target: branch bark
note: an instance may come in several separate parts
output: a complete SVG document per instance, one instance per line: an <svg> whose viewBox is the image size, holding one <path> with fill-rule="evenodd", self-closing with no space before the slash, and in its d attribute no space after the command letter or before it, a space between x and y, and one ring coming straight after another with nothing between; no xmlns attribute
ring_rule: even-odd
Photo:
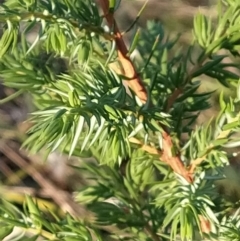
<svg viewBox="0 0 240 241"><path fill-rule="evenodd" d="M103 12L109 26L113 31L115 38L119 62L122 68L120 73L124 75L130 80L126 81L127 86L133 90L133 91L143 104L147 101L148 98L146 89L140 77L137 73L135 68L131 60L128 56L128 50L126 46L122 36L115 21L113 12L109 12L109 4L108 0L98 0ZM169 134L166 130L162 132L163 138L163 149L161 152L160 159L168 164L173 170L175 172L179 174L185 178L189 183L193 183L193 179L190 172L185 168L183 163L181 160L179 155L173 155L172 150L174 146Z"/></svg>
<svg viewBox="0 0 240 241"><path fill-rule="evenodd" d="M126 81L126 84L131 88L141 101L142 103L146 103L147 99L147 92L137 72L128 55L128 50L126 46L120 31L114 18L114 14L109 12L109 5L108 0L98 0L109 26L113 31L114 32L117 49L118 57L119 62L121 66L121 68L120 72L127 77L128 81Z"/></svg>

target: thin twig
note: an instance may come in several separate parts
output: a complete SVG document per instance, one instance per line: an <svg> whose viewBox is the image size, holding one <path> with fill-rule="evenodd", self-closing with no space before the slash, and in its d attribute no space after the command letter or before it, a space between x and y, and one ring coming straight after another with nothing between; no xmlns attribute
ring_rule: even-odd
<svg viewBox="0 0 240 241"><path fill-rule="evenodd" d="M167 103L166 112L168 112L175 102L178 97L183 93L183 88L177 88L177 90L176 88L168 99Z"/></svg>
<svg viewBox="0 0 240 241"><path fill-rule="evenodd" d="M138 21L142 13L147 5L149 1L150 0L145 0L145 2L138 13L135 19L125 31L121 33L122 36L131 30Z"/></svg>
<svg viewBox="0 0 240 241"><path fill-rule="evenodd" d="M109 12L109 4L108 0L98 0L109 26L114 32L116 44L118 55L118 59L122 67L121 72L129 79L126 83L128 87L132 89L136 95L141 101L144 105L148 98L146 89L140 77L137 73L133 64L131 60L128 56L128 51L122 36L114 19L114 16L112 12ZM162 161L168 163L175 172L181 175L190 183L193 181L192 177L184 166L179 156L175 156L171 153L174 146L170 136L165 130L163 133L163 148L161 157ZM165 129L165 127L162 128Z"/></svg>
<svg viewBox="0 0 240 241"><path fill-rule="evenodd" d="M153 232L151 226L147 223L145 226L145 228L146 232L150 235L153 241L161 241L162 240L158 235Z"/></svg>
<svg viewBox="0 0 240 241"><path fill-rule="evenodd" d="M193 66L193 67L186 76L185 80L182 82L185 83L184 86L179 87L181 88L176 88L168 99L167 104L166 111L168 112L175 102L178 97L182 94L183 94L184 88L191 80L194 73L201 68L203 64L206 60L208 57L208 55L205 55L197 64Z"/></svg>
<svg viewBox="0 0 240 241"><path fill-rule="evenodd" d="M95 220L95 218L93 214L80 205L76 204L76 203L73 199L70 194L62 190L58 190L60 189L54 185L50 180L41 174L34 165L30 165L27 161L8 145L4 143L0 143L0 151L7 157L11 160L23 170L27 172L29 176L31 176L41 187L45 192L48 195L55 201L55 203L61 207L63 211L69 213L74 216L82 217L82 219L91 222Z"/></svg>
<svg viewBox="0 0 240 241"><path fill-rule="evenodd" d="M189 170L190 173L194 173L195 169L205 160L206 160L207 156L216 146L215 146L212 144L210 144L207 148L206 146L206 150L204 155L195 159L196 160L192 160L190 165ZM228 137L231 132L231 129L227 129L229 130L224 130L219 133L216 139L217 140L223 139ZM234 122L239 120L239 115L238 115L230 120L232 121L230 122Z"/></svg>
<svg viewBox="0 0 240 241"><path fill-rule="evenodd" d="M99 0L99 3L103 11L104 15L105 16L109 26L113 31L114 32L117 49L118 57L119 62L122 68L121 70L122 74L126 76L128 80L126 83L131 88L141 101L142 103L146 103L147 99L147 92L142 81L135 68L129 56L128 55L128 50L123 39L113 15L113 13L109 13L109 5L108 0Z"/></svg>
<svg viewBox="0 0 240 241"><path fill-rule="evenodd" d="M95 222L97 218L94 213L88 210L82 205L75 202L71 194L61 189L57 186L47 177L38 170L37 166L32 163L25 160L16 150L12 148L7 144L3 142L0 142L0 151L15 164L23 170L36 181L39 185L41 189L35 194L42 195L45 197L51 198L58 206L63 212L71 214L74 217L76 217L95 228L98 229L104 230L111 233L119 233L121 236L122 232L116 227L110 226L106 226L102 225L100 226ZM32 196L31 189L27 189L23 192Z"/></svg>
<svg viewBox="0 0 240 241"><path fill-rule="evenodd" d="M172 154L172 150L168 147L172 145L172 142L170 136L165 132L162 133L164 141L163 144L163 150L158 150L157 148L147 145L143 143L137 139L132 137L128 140L132 143L137 144L141 146L140 148L150 154L154 155L158 155L160 160L168 164L175 172L184 177L190 184L193 180L192 179L192 172L190 172L186 169L181 161L179 161L179 157L177 156L173 156Z"/></svg>
<svg viewBox="0 0 240 241"><path fill-rule="evenodd" d="M130 87L143 103L147 103L146 102L148 98L146 89L140 77L137 73L134 67L132 62L128 56L128 51L125 44L121 34L114 19L113 13L109 13L108 4L109 4L108 0L98 0L106 18L110 28L113 28L114 34L116 37L116 43L119 61L122 67L122 74L131 79L130 81L125 81L129 88ZM162 126L164 131L162 132L163 140L163 146L162 151L154 150L149 147L150 146L141 145L147 152L146 147L150 152L148 153L155 152L159 155L161 160L165 162L177 173L183 176L189 183L193 183L193 178L192 173L187 170L184 166L179 154L177 155L173 155L172 149L175 148L173 143L169 134L164 126ZM182 94L183 89L177 89L170 98L167 106L168 111L174 103L178 96ZM203 64L207 57L206 55L199 61L198 65L193 67L193 68L187 76L186 83L188 83L192 78L193 73ZM206 225L201 227L203 232L208 232L212 229ZM158 241L159 239L155 234L150 236L154 239L152 240ZM141 144L137 139L137 144Z"/></svg>

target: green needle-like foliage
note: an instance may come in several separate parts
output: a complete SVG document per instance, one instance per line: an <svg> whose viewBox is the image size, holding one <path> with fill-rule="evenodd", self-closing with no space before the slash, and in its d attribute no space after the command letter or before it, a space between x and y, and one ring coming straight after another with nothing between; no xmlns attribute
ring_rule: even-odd
<svg viewBox="0 0 240 241"><path fill-rule="evenodd" d="M93 214L95 218L91 220L84 216L77 216L43 211L32 197L27 196L22 209L2 200L0 204L0 240L4 239L15 229L19 229L22 233L13 240L33 241L38 240L72 241L87 240L134 240L151 241L180 240L184 241L203 240L240 240L239 210L230 207L229 203L218 192L216 181L224 178L224 167L229 166L229 154L226 148L239 147L240 114L238 114L240 98L239 66L238 61L240 46L240 2L236 0L219 0L217 19L199 13L194 17L193 44L183 50L179 49L178 40L180 36L168 37L160 22L149 21L144 29L136 31L129 48L128 56L144 86L148 98L145 103L141 101L137 92L129 83L134 80L123 71L124 67L119 58L119 44L114 26L108 25L109 17L118 7L121 1L67 0L7 0L0 7L0 23L2 31L0 41L0 76L5 86L20 91L5 99L2 103L24 93L30 94L36 110L30 116L31 127L23 146L33 154L43 150L48 154L55 151L77 157L93 157L97 163L88 162L74 166L80 173L84 172L91 181L74 195L76 202L86 206L87 210ZM222 92L219 96L219 113L205 123L198 123L198 115L211 107L210 98L219 94L216 89L203 92L201 88L214 80L235 92L235 97L226 97ZM100 2L109 3L109 14L102 13ZM178 168L183 168L191 177L191 183Z"/></svg>

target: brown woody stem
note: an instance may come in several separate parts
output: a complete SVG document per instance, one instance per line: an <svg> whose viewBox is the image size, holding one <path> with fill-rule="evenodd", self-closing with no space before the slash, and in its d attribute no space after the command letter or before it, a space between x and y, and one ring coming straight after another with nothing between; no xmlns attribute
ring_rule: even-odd
<svg viewBox="0 0 240 241"><path fill-rule="evenodd" d="M133 90L136 95L141 101L142 103L146 103L148 97L146 89L140 77L137 73L135 68L131 60L128 56L128 50L126 46L122 36L114 19L113 13L109 13L109 4L108 0L98 0L109 26L113 30L115 37L116 44L118 55L119 64L122 66L121 73L131 80L126 81L127 86ZM193 183L193 179L191 175L188 171L184 166L181 160L179 155L174 156L172 153L172 150L174 146L170 136L168 132L166 131L162 132L163 138L163 150L158 153L161 160L165 162L177 173L184 177L189 183ZM146 146L144 148L145 150Z"/></svg>

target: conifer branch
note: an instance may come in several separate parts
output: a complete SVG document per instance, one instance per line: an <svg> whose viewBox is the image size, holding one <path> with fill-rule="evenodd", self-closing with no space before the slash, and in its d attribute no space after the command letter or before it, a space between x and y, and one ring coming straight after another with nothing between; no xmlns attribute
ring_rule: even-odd
<svg viewBox="0 0 240 241"><path fill-rule="evenodd" d="M114 32L117 49L118 57L119 62L122 68L121 70L121 74L123 74L127 77L128 81L126 81L126 84L131 88L141 101L144 104L147 100L147 92L145 87L133 64L128 55L128 51L122 36L121 32L120 32L116 22L114 19L114 14L109 12L109 5L108 0L99 0L99 3L103 11L104 15L105 16L109 26L113 31Z"/></svg>
<svg viewBox="0 0 240 241"><path fill-rule="evenodd" d="M134 92L144 105L148 98L146 89L140 77L137 73L135 68L131 60L128 56L128 51L120 31L119 30L116 21L114 20L114 16L112 12L109 12L109 0L99 0L99 3L102 9L109 26L114 32L118 55L118 59L122 67L122 73L129 79L126 83ZM172 141L170 136L165 129L162 134L163 136L163 147L162 154L160 159L168 164L174 171L182 176L190 183L192 183L193 179L190 174L184 166L183 163L178 155L173 155L172 152L173 148L175 148Z"/></svg>

